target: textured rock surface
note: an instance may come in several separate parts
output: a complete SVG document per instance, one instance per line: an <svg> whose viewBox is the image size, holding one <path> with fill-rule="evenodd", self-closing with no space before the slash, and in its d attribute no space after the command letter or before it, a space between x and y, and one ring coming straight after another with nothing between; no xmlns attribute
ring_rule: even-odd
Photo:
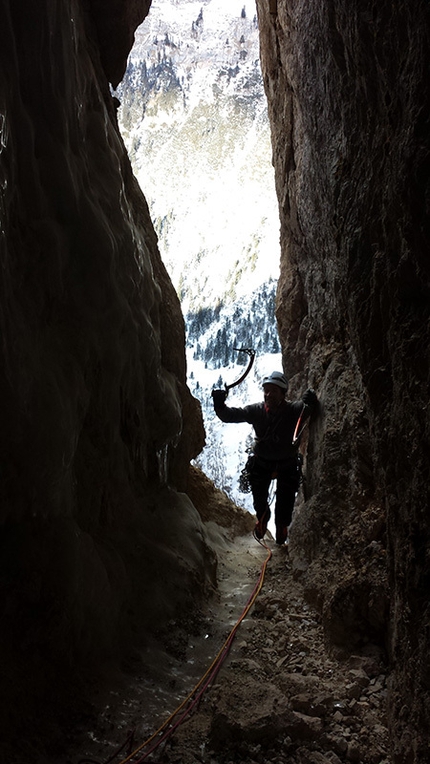
<svg viewBox="0 0 430 764"><path fill-rule="evenodd" d="M186 495L189 460L204 443L200 413L185 385L184 335L178 300L161 262L146 205L133 177L116 125L115 106L107 86L120 80L134 29L149 8L149 0L41 2L0 1L1 355L0 359L1 433L0 573L2 742L19 734L26 745L41 722L33 709L40 700L46 726L80 664L95 665L135 638L141 642L179 610L186 614L213 580L214 562L199 515ZM310 441L307 495L292 535L296 575L322 613L325 634L345 652L369 639L386 644L392 665L388 710L394 763L428 761L429 673L428 384L429 271L428 262L428 11L425 3L367 2L353 8L343 0L258 2L262 59L270 111L283 252L278 311L286 368L296 390L308 382L318 389L322 408ZM293 714L302 734L317 735L312 706L296 687ZM354 761L361 755L355 739L348 742L339 733L336 755ZM201 504L202 483L193 475L189 493ZM351 702L361 687L354 677Z"/></svg>
<svg viewBox="0 0 430 764"><path fill-rule="evenodd" d="M303 586L295 577L285 549L275 548L267 569L262 591L250 613L240 627L228 660L211 689L185 724L175 730L160 758L164 762L179 761L183 764L196 764L203 760L209 764L345 764L354 761L364 764L388 764L388 734L385 717L386 671L380 648L368 644L360 653L339 659L327 652L320 615L303 601ZM248 577L257 576L256 558L263 562L263 552L249 536L247 554L241 538L235 541L236 566L229 578L237 577L236 591L244 581L237 575L243 563L249 568ZM91 758L102 758L95 746L84 751ZM228 557L220 553L221 565L228 565ZM128 726L133 727L132 717Z"/></svg>
<svg viewBox="0 0 430 764"><path fill-rule="evenodd" d="M107 79L115 82L123 71L134 28L149 7L149 2L96 3L52 1L14 3L2 0L0 7L0 86L1 286L0 311L1 333L0 381L1 397L0 610L2 618L0 673L1 705L12 710L2 715L2 741L27 717L29 738L34 700L55 704L82 662L97 665L132 640L161 627L177 610L194 608L213 581L214 556L208 550L201 519L185 493L189 460L201 450L204 436L199 406L186 388L183 322L179 303L160 258L146 203L134 180L118 129Z"/></svg>
<svg viewBox="0 0 430 764"><path fill-rule="evenodd" d="M418 1L410 4L381 1L349 4L343 0L279 1L271 4L257 0L261 37L261 57L272 127L273 153L281 222L282 270L278 298L278 316L286 370L298 381L314 384L321 398L321 415L314 428L308 474L308 501L298 518L292 539L303 556L301 568L309 595L322 609L326 631L332 640L347 648L370 635L386 641L393 669L389 703L393 762L427 761L429 701L428 646L430 622L428 604L429 562L428 470L429 444L428 386L429 282L429 185L428 4ZM352 536L356 539L351 552L342 554Z"/></svg>
<svg viewBox="0 0 430 764"><path fill-rule="evenodd" d="M134 41L134 33L139 24L143 21L149 10L152 0L113 0L88 0L82 5L87 7L96 35L97 43L103 68L109 81L115 89L125 72L128 55Z"/></svg>

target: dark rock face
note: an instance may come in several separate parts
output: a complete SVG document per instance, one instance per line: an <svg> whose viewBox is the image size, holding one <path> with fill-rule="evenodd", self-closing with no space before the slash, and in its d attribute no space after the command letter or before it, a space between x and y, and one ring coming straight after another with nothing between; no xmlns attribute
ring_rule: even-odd
<svg viewBox="0 0 430 764"><path fill-rule="evenodd" d="M142 22L148 13L152 0L107 0L84 0L83 5L89 12L96 34L97 44L103 68L109 82L116 88L125 73L127 58L134 42L134 33L136 29Z"/></svg>
<svg viewBox="0 0 430 764"><path fill-rule="evenodd" d="M430 418L428 413L429 367L429 168L430 144L428 72L429 56L429 15L427 2L393 3L385 0L353 4L338 0L257 2L261 35L261 56L272 127L273 152L281 222L282 271L278 297L278 316L286 370L297 382L314 384L321 398L320 418L315 424L309 456L308 499L297 520L295 540L302 555L309 595L321 605L329 638L345 647L366 638L385 640L393 670L389 707L394 762L428 761L429 675L429 517L428 475Z"/></svg>
<svg viewBox="0 0 430 764"><path fill-rule="evenodd" d="M204 439L200 409L186 387L183 321L178 300L160 258L146 203L134 180L118 129L107 79L115 83L123 71L134 28L148 10L149 0L104 3L68 1L15 3L3 0L0 5L0 87L1 285L0 314L1 328L0 375L1 402L0 609L2 616L0 673L1 705L15 709L11 719L3 718L7 733L14 734L13 721L19 723L17 697L53 699L66 682L56 682L56 672L84 661L103 661L134 635L144 635L166 622L177 609L193 608L212 580L213 555L208 552L201 520L185 493L189 460L200 452ZM180 542L181 559L171 551Z"/></svg>

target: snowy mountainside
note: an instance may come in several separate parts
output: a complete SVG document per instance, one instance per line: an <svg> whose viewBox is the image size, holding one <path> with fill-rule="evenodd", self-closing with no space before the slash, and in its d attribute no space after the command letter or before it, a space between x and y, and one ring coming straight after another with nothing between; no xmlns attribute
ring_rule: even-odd
<svg viewBox="0 0 430 764"><path fill-rule="evenodd" d="M121 105L118 111L119 122L135 173L148 201L162 256L182 303L184 312L246 295L268 279L277 277L279 265L279 221L271 154L270 131L260 68L258 31L254 3L249 0L215 0L199 1L155 0L147 18L138 30L125 77L117 92Z"/></svg>
<svg viewBox="0 0 430 764"><path fill-rule="evenodd" d="M281 353L276 327L275 310L275 300L276 282L273 280L262 285L250 295L238 302L223 304L219 303L213 308L207 307L186 315L187 337L187 348L193 350L193 360L204 360L208 368L214 369L228 367L230 363L243 364L247 363L245 353L238 360L236 349L244 347L253 349L258 353Z"/></svg>
<svg viewBox="0 0 430 764"><path fill-rule="evenodd" d="M229 391L227 404L238 406L262 400L262 379L273 370L282 370L281 355L274 314L276 282L273 280L263 285L251 295L239 302L216 305L215 309L204 308L195 313L186 315L187 331L187 348L188 384L194 396L201 402L206 432L206 446L196 461L203 471L238 504L252 512L252 501L250 495L241 493L239 489L239 476L247 458L246 449L252 444L252 427L246 423L234 426L223 424L214 414L210 390L230 384L239 378L249 360L248 354L237 352L241 347L251 348L256 351L256 358L250 373L240 385Z"/></svg>
<svg viewBox="0 0 430 764"><path fill-rule="evenodd" d="M250 496L238 493L238 475L245 462L251 428L247 424L231 428L214 417L210 389L238 378L248 357L233 350L237 347L250 346L258 352L253 370L244 383L230 392L229 399L235 406L262 399L261 379L272 370L282 368L274 309L279 263L279 221L266 102L260 69L258 27L254 0L154 0L147 18L138 30L125 77L115 94L119 98L118 121L136 176L148 202L162 257L181 301L187 329L187 360L190 390L201 401L208 443L197 461L206 474L234 500L252 511Z"/></svg>
<svg viewBox="0 0 430 764"><path fill-rule="evenodd" d="M194 396L201 402L206 432L206 446L196 460L196 464L236 503L253 513L251 494L243 494L239 488L239 477L247 459L247 449L251 446L253 439L253 428L248 424L224 424L217 418L213 410L211 390L234 382L244 370L242 366L233 362L219 370L209 369L203 360L196 360L189 357L189 386ZM282 369L281 354L266 353L257 356L250 373L240 385L229 391L227 405L238 407L253 403L263 400L262 379L272 371ZM241 361L240 356L245 354L237 354L237 361Z"/></svg>

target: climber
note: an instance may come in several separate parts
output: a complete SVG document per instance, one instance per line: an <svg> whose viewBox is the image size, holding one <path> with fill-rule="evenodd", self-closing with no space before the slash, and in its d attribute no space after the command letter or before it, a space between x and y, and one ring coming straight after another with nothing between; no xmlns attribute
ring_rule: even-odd
<svg viewBox="0 0 430 764"><path fill-rule="evenodd" d="M212 395L215 413L224 423L234 423L247 422L253 426L255 433L249 478L257 520L254 535L261 540L266 532L271 513L268 501L270 483L275 476L277 481L275 509L276 544L282 545L287 541L296 495L299 486L300 472L298 453L299 438L295 440L297 424L300 418L300 426L313 412L317 403L317 396L311 388L303 394L301 401L290 402L285 399L289 383L283 373L275 371L263 379L264 402L248 405L242 408L227 407L225 403L228 391L221 389L212 390Z"/></svg>

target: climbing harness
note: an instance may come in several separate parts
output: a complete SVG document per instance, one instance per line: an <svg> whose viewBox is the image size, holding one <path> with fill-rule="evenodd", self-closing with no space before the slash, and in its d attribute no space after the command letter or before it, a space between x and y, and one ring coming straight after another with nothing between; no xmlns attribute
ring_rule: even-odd
<svg viewBox="0 0 430 764"><path fill-rule="evenodd" d="M297 448L297 468L299 475L299 484L304 483L304 477L302 469L303 463L303 456L298 450L301 436L308 423L307 419L301 427L306 406L304 404L299 417L295 428L292 442L292 446ZM251 451L245 464L240 473L238 484L240 492L245 493L251 493L251 476L256 457L254 453ZM275 426L269 427L265 435L260 441L268 439L269 435L273 436L274 430L277 425L275 422ZM275 471L272 477L272 482L278 475ZM271 499L270 504L273 500L273 494Z"/></svg>
<svg viewBox="0 0 430 764"><path fill-rule="evenodd" d="M248 365L244 373L234 382L228 385L225 385L225 389L227 393L232 388L237 386L242 383L251 370L253 365L256 353L257 352L250 348L233 348L234 351L247 353L249 357Z"/></svg>
<svg viewBox="0 0 430 764"><path fill-rule="evenodd" d="M228 655L238 629L254 603L263 586L267 565L272 556L272 551L263 541L257 539L258 543L267 550L267 555L261 567L258 580L240 616L217 655L201 679L185 699L160 727L143 743L121 760L118 764L127 764L133 760L133 764L142 764L162 743L166 741L185 720L197 706L205 692L212 684ZM130 734L125 743L103 764L110 764L130 741ZM94 760L84 759L78 764L100 764ZM154 744L142 755L138 759L134 758L152 743Z"/></svg>

